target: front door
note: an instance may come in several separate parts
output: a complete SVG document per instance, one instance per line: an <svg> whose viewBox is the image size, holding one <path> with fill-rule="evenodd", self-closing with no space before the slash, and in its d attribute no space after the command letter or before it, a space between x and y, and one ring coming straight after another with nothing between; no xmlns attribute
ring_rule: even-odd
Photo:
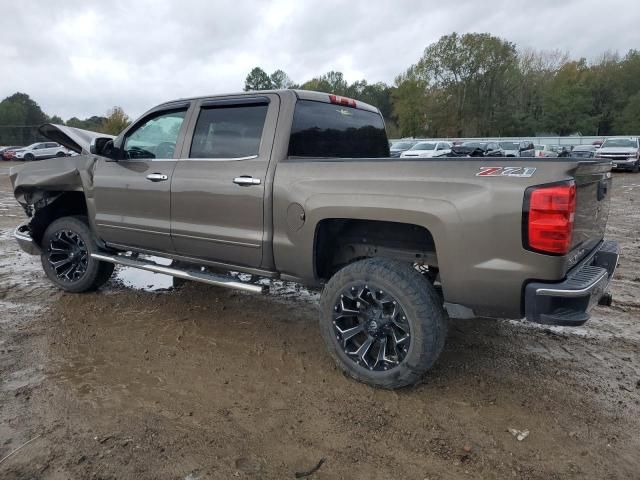
<svg viewBox="0 0 640 480"><path fill-rule="evenodd" d="M279 105L279 97L273 94L253 97L241 97L203 101L194 117L194 124L185 140L181 158L177 163L171 184L171 233L176 251L183 255L251 267L261 266L264 227L263 214L266 179Z"/></svg>
<svg viewBox="0 0 640 480"><path fill-rule="evenodd" d="M176 163L174 157L181 146L185 127L185 118L188 106L182 106L177 108L152 112L138 122L126 132L119 151L119 158L115 161L103 158L98 160L94 176L95 221L97 230L102 239L109 243L162 252L173 252L173 247L170 234L170 193L171 179Z"/></svg>

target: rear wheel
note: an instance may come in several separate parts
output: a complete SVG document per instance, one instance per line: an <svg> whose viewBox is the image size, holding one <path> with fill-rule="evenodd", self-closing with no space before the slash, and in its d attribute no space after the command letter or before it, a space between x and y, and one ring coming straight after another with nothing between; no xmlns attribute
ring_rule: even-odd
<svg viewBox="0 0 640 480"><path fill-rule="evenodd" d="M114 269L113 264L96 260L90 254L96 250L94 238L90 230L85 217L63 217L52 222L47 228L43 236L41 260L45 273L50 280L60 288L66 291L78 293L93 290L104 284L110 277Z"/></svg>
<svg viewBox="0 0 640 480"><path fill-rule="evenodd" d="M414 384L431 368L443 350L446 337L446 320L441 301L430 283L409 264L382 258L374 258L355 262L338 271L329 281L323 291L320 308L320 329L330 354L342 370L351 377L375 387L392 389Z"/></svg>

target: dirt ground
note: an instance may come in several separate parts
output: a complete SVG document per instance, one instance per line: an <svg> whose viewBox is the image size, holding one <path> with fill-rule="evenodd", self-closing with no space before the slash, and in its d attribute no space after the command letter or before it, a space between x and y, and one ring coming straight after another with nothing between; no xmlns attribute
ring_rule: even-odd
<svg viewBox="0 0 640 480"><path fill-rule="evenodd" d="M12 197L7 175L9 163L0 164L0 479L288 479L325 461L310 478L319 479L623 479L640 478L640 174L615 174L608 236L621 242L621 264L612 285L613 307L597 307L591 321L581 328L546 328L522 322L477 320L452 322L447 346L442 358L420 386L395 392L375 390L347 379L334 367L323 347L317 325L317 294L279 283L268 296L251 295L193 283L173 290L165 277L122 269L100 292L76 295L60 293L46 282L37 258L20 252L12 239L12 229L24 215ZM520 442L507 429L529 430L530 434Z"/></svg>

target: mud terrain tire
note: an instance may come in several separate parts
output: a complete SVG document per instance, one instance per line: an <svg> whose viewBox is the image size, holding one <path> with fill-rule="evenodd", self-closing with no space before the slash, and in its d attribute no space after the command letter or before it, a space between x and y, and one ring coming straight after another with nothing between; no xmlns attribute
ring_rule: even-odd
<svg viewBox="0 0 640 480"><path fill-rule="evenodd" d="M79 216L61 217L53 222L46 229L42 239L42 249L41 260L44 271L48 278L58 287L69 292L77 293L95 290L108 281L114 269L113 264L96 260L90 256L97 248L93 235L88 225L86 217Z"/></svg>
<svg viewBox="0 0 640 480"><path fill-rule="evenodd" d="M443 350L447 333L447 318L442 306L442 301L431 285L412 265L384 258L371 258L352 263L338 271L328 282L323 291L320 304L320 329L330 354L338 365L348 376L374 387L393 389L415 384L433 365ZM368 347L364 357L358 355ZM352 337L348 336L359 329L359 333Z"/></svg>

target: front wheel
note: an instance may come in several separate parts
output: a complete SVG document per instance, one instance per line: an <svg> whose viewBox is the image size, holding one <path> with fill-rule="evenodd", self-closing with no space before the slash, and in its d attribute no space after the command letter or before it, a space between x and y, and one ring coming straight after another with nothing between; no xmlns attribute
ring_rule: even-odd
<svg viewBox="0 0 640 480"><path fill-rule="evenodd" d="M372 258L350 264L339 271L329 280L323 291L320 306L320 328L329 352L340 368L348 375L371 386L392 389L414 384L431 368L443 350L447 330L446 317L440 300L432 285L411 265L384 258Z"/></svg>
<svg viewBox="0 0 640 480"><path fill-rule="evenodd" d="M51 223L46 229L42 239L42 249L41 260L44 271L48 278L57 286L66 291L77 293L94 290L104 284L110 277L114 269L113 264L96 260L90 254L96 250L94 239L85 217L62 217Z"/></svg>
<svg viewBox="0 0 640 480"><path fill-rule="evenodd" d="M24 155L24 160L27 161L34 161L35 159L34 155L29 153L28 153Z"/></svg>

